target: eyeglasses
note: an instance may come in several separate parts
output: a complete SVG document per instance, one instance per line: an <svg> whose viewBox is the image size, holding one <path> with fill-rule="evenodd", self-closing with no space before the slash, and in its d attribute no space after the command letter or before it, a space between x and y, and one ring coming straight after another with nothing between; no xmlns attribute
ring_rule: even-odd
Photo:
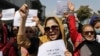
<svg viewBox="0 0 100 56"><path fill-rule="evenodd" d="M83 32L84 34L85 35L90 35L88 34L94 35L94 31L87 31Z"/></svg>
<svg viewBox="0 0 100 56"><path fill-rule="evenodd" d="M52 31L58 31L59 27L56 25L54 25L50 27L46 27L44 28L45 32L50 32L50 28Z"/></svg>
<svg viewBox="0 0 100 56"><path fill-rule="evenodd" d="M26 33L32 33L34 32L30 30L26 30Z"/></svg>

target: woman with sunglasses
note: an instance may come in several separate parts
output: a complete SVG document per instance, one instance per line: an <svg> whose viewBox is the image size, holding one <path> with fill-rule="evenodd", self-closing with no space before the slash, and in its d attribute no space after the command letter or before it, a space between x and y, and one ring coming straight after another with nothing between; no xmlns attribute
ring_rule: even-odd
<svg viewBox="0 0 100 56"><path fill-rule="evenodd" d="M65 37L64 32L64 30L62 24L62 23L58 18L54 17L48 17L45 22L45 26L44 31L45 29L45 35L41 36L38 40L40 40L36 42L38 43L33 45L34 46L40 44L40 45L50 41L58 40L59 39L63 39L65 42L64 35ZM21 17L22 18L20 24L17 37L17 41L21 49L21 55L24 56L38 56L35 54L38 54L33 52L32 54L32 52L30 53L28 49L29 49L32 44L33 43L29 40L30 39L26 37L25 32L25 24L28 13L28 7L25 3L19 10ZM71 56L71 53L67 51L65 53L66 56ZM39 47L38 45L37 47Z"/></svg>
<svg viewBox="0 0 100 56"><path fill-rule="evenodd" d="M89 24L83 26L82 29L82 33L79 33L76 28L75 23L75 19L74 15L70 14L72 15L67 15L68 17L68 19L67 19L69 23L68 22L69 27L70 35L75 48L75 51L73 55L76 56L100 56L100 52L99 54L100 50L100 44L95 40L96 38L96 34L94 29L91 25L87 25ZM71 2L69 6L71 10L72 12L74 8L74 7L72 3ZM82 37L83 37L83 38L82 39Z"/></svg>
<svg viewBox="0 0 100 56"><path fill-rule="evenodd" d="M91 25L87 24L83 26L82 29L82 35L84 39L83 42L81 42L77 48L76 47L75 52L79 51L79 52L78 56L100 56L100 42L99 44L96 40L96 33L94 29Z"/></svg>

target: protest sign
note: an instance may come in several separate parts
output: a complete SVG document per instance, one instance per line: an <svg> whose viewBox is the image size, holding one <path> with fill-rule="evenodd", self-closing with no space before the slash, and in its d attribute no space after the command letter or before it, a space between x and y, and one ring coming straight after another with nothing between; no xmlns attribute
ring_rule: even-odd
<svg viewBox="0 0 100 56"><path fill-rule="evenodd" d="M59 15L64 15L62 14L68 10L67 6L67 2L59 0L57 1L57 5L56 14Z"/></svg>
<svg viewBox="0 0 100 56"><path fill-rule="evenodd" d="M29 9L28 17L27 18L25 26L27 27L30 26L36 26L36 22L34 22L32 21L33 17L33 16L37 16L37 12L39 12L37 10ZM18 10L15 14L14 21L13 25L15 26L19 26L20 25L20 21L21 17L19 12Z"/></svg>
<svg viewBox="0 0 100 56"><path fill-rule="evenodd" d="M38 52L38 56L64 56L64 52L66 51L66 48L63 40L54 40L56 41L52 41L42 44L39 48Z"/></svg>
<svg viewBox="0 0 100 56"><path fill-rule="evenodd" d="M1 50L0 52L0 56L3 56L3 52Z"/></svg>
<svg viewBox="0 0 100 56"><path fill-rule="evenodd" d="M2 15L3 15L1 19L2 20L13 20L14 18L15 9L13 8L9 9L6 9L2 10Z"/></svg>

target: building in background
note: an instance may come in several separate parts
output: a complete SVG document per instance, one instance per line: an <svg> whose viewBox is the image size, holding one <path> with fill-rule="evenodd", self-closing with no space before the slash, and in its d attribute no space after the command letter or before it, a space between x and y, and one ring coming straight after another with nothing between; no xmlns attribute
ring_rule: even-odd
<svg viewBox="0 0 100 56"><path fill-rule="evenodd" d="M5 0L19 7L23 5L24 3L28 4L29 8L32 9L37 9L38 11L38 16L42 22L43 20L44 22L45 14L45 9L46 7L45 6L41 4L40 0Z"/></svg>
<svg viewBox="0 0 100 56"><path fill-rule="evenodd" d="M17 10L20 8L18 6L14 4L9 2L9 1L4 0L0 0L0 8L5 9L11 8L15 8Z"/></svg>
<svg viewBox="0 0 100 56"><path fill-rule="evenodd" d="M9 8L15 8L17 11L19 8L20 7L25 3L28 4L29 8L32 9L37 9L38 11L38 16L42 22L43 20L44 22L45 16L45 9L46 7L45 6L41 4L40 0L0 0L0 8L6 9Z"/></svg>

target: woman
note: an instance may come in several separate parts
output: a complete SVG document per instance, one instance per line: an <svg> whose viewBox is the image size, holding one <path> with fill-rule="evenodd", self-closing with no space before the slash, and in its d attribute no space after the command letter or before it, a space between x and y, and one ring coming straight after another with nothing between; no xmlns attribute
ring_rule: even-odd
<svg viewBox="0 0 100 56"><path fill-rule="evenodd" d="M69 24L68 22L69 27L70 35L75 48L74 56L100 56L99 52L100 50L99 46L100 48L100 44L95 40L96 36L96 34L94 28L90 25L84 25L82 29L82 33L79 33L76 28L75 23L75 19L74 15L70 14L72 15L69 15L67 21L68 19ZM73 11L73 6L71 3L70 5ZM82 37L83 37L83 38L82 39Z"/></svg>
<svg viewBox="0 0 100 56"><path fill-rule="evenodd" d="M91 24L94 28L96 32L97 36L96 34L97 38L96 39L100 44L100 18L98 18L94 20L93 21Z"/></svg>
<svg viewBox="0 0 100 56"><path fill-rule="evenodd" d="M74 56L92 56L90 55L96 56L100 56L99 52L100 50L99 46L100 48L100 44L95 40L96 38L96 34L94 28L90 25L84 25L82 29L82 33L81 34L79 33L78 32L75 26L75 19L74 15L69 15L68 17L69 25L69 29L71 38L75 48ZM82 38L83 37L85 38Z"/></svg>
<svg viewBox="0 0 100 56"><path fill-rule="evenodd" d="M64 30L62 25L58 18L54 17L48 17L45 22L45 27L44 28L45 32L45 36L40 37L41 42L44 43L50 41L61 39L64 39L65 35L64 37Z"/></svg>
<svg viewBox="0 0 100 56"><path fill-rule="evenodd" d="M80 52L78 56L100 56L100 52L99 54L100 50L100 45L96 40L96 34L94 29L91 25L87 24L88 25L84 25L82 28L82 34L84 38L84 41L81 43L79 45L76 49L75 52L79 50Z"/></svg>
<svg viewBox="0 0 100 56"><path fill-rule="evenodd" d="M63 39L65 42L64 36L65 38L64 32L63 25L62 27L62 22L60 22L58 18L54 17L48 17L45 22L45 26L44 31L45 29L45 35L42 36L38 39L39 38L35 39L38 40L37 43L37 44L41 44L40 45L50 41L58 40L59 39ZM34 56L32 55L36 56L37 53L32 52L34 53L30 53L28 49L30 49L30 48L33 43L33 41L32 43L28 37L26 37L25 33L26 35L25 30L26 32L25 28L25 24L28 13L28 7L25 3L19 10L21 17L22 18L20 24L18 33L17 40L18 43L21 48L22 53L20 54L23 56L29 56L27 55L32 56ZM36 45L35 43L34 47ZM23 54L24 53L26 54Z"/></svg>
<svg viewBox="0 0 100 56"><path fill-rule="evenodd" d="M8 36L7 27L3 24L1 19L2 17L2 11L0 9L0 51L2 54L2 56L16 56L16 54L17 54L15 49L12 43L8 40Z"/></svg>

